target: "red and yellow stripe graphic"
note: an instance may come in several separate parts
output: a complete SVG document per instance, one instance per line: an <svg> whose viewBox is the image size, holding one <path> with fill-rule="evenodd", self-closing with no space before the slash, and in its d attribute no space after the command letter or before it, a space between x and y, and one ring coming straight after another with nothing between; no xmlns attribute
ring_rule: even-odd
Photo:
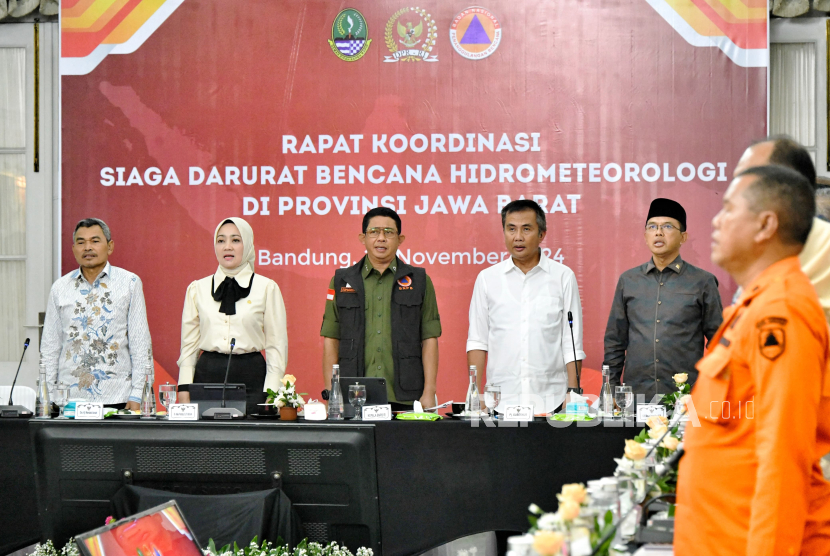
<svg viewBox="0 0 830 556"><path fill-rule="evenodd" d="M697 47L718 47L735 63L743 67L766 67L768 58L767 47L767 7L766 0L646 0L687 42Z"/></svg>
<svg viewBox="0 0 830 556"><path fill-rule="evenodd" d="M61 58L61 73L65 75L89 74L108 54L127 54L133 52L182 4L183 0L64 0L61 4L61 31L62 35Z"/></svg>

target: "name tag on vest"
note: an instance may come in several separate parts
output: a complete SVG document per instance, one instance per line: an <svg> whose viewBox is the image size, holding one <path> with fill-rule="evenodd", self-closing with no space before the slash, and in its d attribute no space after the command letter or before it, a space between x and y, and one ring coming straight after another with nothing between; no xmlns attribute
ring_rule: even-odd
<svg viewBox="0 0 830 556"><path fill-rule="evenodd" d="M198 404L171 404L168 413L168 420L175 421L186 421L197 420L199 419Z"/></svg>
<svg viewBox="0 0 830 556"><path fill-rule="evenodd" d="M76 402L75 420L98 420L103 419L103 404L96 402Z"/></svg>
<svg viewBox="0 0 830 556"><path fill-rule="evenodd" d="M524 422L529 421L533 421L534 415L534 405L516 405L512 406L507 406L504 412L504 421L520 421Z"/></svg>

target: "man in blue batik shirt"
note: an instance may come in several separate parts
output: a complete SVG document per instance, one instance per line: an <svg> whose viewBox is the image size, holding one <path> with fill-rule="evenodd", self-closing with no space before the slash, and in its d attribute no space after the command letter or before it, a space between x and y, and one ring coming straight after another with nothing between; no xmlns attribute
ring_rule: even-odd
<svg viewBox="0 0 830 556"><path fill-rule="evenodd" d="M151 341L141 280L133 273L111 265L108 261L114 246L109 227L99 219L90 218L79 221L73 234L73 253L80 267L57 280L51 288L41 342L41 352L50 393L59 381L71 386L70 397L81 398L118 408L139 409L147 367L151 364Z"/></svg>

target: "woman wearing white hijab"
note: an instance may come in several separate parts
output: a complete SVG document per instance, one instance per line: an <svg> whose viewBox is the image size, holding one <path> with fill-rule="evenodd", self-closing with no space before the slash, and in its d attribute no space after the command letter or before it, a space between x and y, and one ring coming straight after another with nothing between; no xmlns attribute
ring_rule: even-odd
<svg viewBox="0 0 830 556"><path fill-rule="evenodd" d="M227 218L217 226L214 236L214 248L219 265L216 273L191 283L187 289L182 319L181 350L179 361L179 403L190 402L188 388L191 383L222 383L225 377L231 338L236 340L228 379L228 383L245 383L247 388L247 411L248 415L262 411L256 404L264 403L266 388L278 389L287 364L287 333L285 308L279 287L274 281L254 272L255 254L252 227L242 218ZM260 351L265 351L264 359Z"/></svg>

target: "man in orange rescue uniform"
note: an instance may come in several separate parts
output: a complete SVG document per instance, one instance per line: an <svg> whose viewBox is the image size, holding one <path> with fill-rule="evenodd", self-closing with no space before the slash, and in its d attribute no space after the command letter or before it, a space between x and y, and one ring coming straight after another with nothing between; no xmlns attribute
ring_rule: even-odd
<svg viewBox="0 0 830 556"><path fill-rule="evenodd" d="M828 370L828 327L814 288L800 268L798 256L808 235L815 210L812 186L800 174L778 165L747 169L733 180L724 196L722 209L713 220L712 260L728 272L744 290L737 303L724 311L724 322L709 344L715 346L697 365L700 375L692 393L693 408L699 419L692 418L684 436L686 454L680 465L674 548L676 556L720 555L775 556L830 554L830 484L822 476L818 459L830 449L830 374Z"/></svg>

